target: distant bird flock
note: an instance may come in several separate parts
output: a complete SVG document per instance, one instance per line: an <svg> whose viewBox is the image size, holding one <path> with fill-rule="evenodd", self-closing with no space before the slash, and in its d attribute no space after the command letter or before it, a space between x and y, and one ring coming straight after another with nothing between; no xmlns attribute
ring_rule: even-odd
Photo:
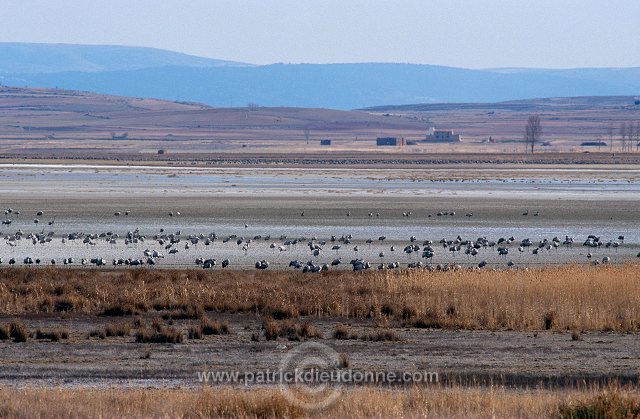
<svg viewBox="0 0 640 419"><path fill-rule="evenodd" d="M130 266L175 266L171 259L181 256L184 264L185 254L191 255L192 265L204 269L253 267L259 271L274 267L299 270L304 273L314 273L337 269L367 270L422 269L443 271L467 268L480 269L490 266L527 267L532 260L523 260L523 255L530 254L536 264L553 264L559 249L573 249L577 254L575 258L595 265L612 263L612 258L625 243L625 236L606 238L593 234L578 239L570 236L537 239L509 237L444 237L438 240L420 239L415 235L386 244L387 236L355 238L352 234L335 235L325 238L300 236L293 238L281 235L276 238L269 235L242 235L249 227L248 222L238 227L238 234L219 236L214 232L191 234L184 234L179 230L168 233L164 227L150 234L144 234L137 228L121 236L113 231L95 232L56 232L52 229L55 224L56 217L48 217L47 227L41 229L41 219L46 216L46 210L37 210L33 223L40 231L26 232L20 230L0 233L4 239L5 249L0 248L0 264L33 266L44 265L113 267ZM64 254L66 246L79 242L90 256L77 258L70 256L45 258L43 249L55 248L55 254ZM96 257L93 250L99 243L106 244L112 252L121 249L123 254L137 254L133 257ZM21 212L7 207L2 225L9 229L15 219ZM456 216L455 211L439 211L435 217ZM114 217L129 216L130 210L113 212ZM235 254L235 257L225 257L219 262L215 253ZM166 214L170 217L181 217L181 212L172 210ZM413 216L412 211L402 211L398 215L404 218ZM367 216L373 219L381 216L379 212L370 211ZM369 261L358 255L366 250L369 254ZM256 255L255 263L248 264L252 254ZM298 258L292 260L285 257L294 253ZM30 254L17 255L18 251L26 253L25 243ZM531 211L532 216L540 216L540 211ZM521 216L530 216L529 210L525 210ZM465 217L472 218L473 212L466 212ZM351 211L347 211L344 216L352 217ZM272 261L263 256L270 254Z"/></svg>

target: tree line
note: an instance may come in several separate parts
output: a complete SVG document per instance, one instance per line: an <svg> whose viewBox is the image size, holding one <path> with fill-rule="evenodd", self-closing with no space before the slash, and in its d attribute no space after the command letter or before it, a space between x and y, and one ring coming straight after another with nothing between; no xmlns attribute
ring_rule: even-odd
<svg viewBox="0 0 640 419"><path fill-rule="evenodd" d="M618 138L621 151L633 151L634 145L638 151L638 144L640 141L640 121L638 121L634 124L633 122L622 122L618 131ZM610 145L612 151L613 149L614 135L609 133L610 139ZM611 125L607 132L615 133L615 128Z"/></svg>
<svg viewBox="0 0 640 419"><path fill-rule="evenodd" d="M606 131L609 140L610 150L612 153L614 150L614 143L617 139L621 152L632 152L635 146L636 151L640 150L640 121L636 122L622 122L618 130L613 124L609 125ZM527 121L525 128L523 139L525 143L525 150L530 150L533 154L535 145L539 143L543 135L543 131L541 121L539 115L530 115Z"/></svg>

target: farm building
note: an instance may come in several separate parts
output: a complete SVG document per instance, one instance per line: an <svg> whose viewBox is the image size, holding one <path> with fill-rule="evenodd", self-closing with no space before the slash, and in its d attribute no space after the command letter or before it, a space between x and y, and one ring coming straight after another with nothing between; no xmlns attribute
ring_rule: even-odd
<svg viewBox="0 0 640 419"><path fill-rule="evenodd" d="M608 144L602 141L584 141L586 142L582 142L581 145L583 147L604 147Z"/></svg>
<svg viewBox="0 0 640 419"><path fill-rule="evenodd" d="M396 146L398 145L397 138L393 137L377 137L376 142L377 146Z"/></svg>
<svg viewBox="0 0 640 419"><path fill-rule="evenodd" d="M454 134L454 130L433 130L431 133L426 135L426 142L460 142L461 138L460 134Z"/></svg>

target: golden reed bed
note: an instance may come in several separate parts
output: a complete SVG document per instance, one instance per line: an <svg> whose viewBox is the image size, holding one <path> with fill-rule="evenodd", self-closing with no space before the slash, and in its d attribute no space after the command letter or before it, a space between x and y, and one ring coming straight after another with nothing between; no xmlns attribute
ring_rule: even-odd
<svg viewBox="0 0 640 419"><path fill-rule="evenodd" d="M188 417L287 418L307 417L346 418L371 417L381 418L394 417L568 417L611 417L630 418L640 416L640 396L634 388L594 388L562 391L536 390L517 391L494 388L487 389L455 387L451 388L432 387L401 390L370 388L345 389L335 403L318 410L306 410L290 401L277 389L258 389L208 388L193 390L127 389L78 390L48 389L0 389L0 416L25 418L120 417Z"/></svg>
<svg viewBox="0 0 640 419"><path fill-rule="evenodd" d="M286 271L219 271L146 269L106 270L47 268L40 269L12 268L0 270L0 315L6 316L58 312L97 314L105 313L124 315L161 310L245 312L276 318L295 318L299 316L366 318L380 319L408 327L480 329L617 331L637 332L640 324L640 266L635 264L608 267L570 266L529 270L431 272L419 271L385 272L330 272L318 275Z"/></svg>

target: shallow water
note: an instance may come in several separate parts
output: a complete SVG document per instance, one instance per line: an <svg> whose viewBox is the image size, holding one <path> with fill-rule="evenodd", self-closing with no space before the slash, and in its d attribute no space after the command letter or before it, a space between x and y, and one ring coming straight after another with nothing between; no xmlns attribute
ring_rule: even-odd
<svg viewBox="0 0 640 419"><path fill-rule="evenodd" d="M576 171L569 169L552 171L559 176L534 176L542 170L538 169L532 174L525 170L512 171L514 176L502 178L472 179L447 179L447 172L430 170L426 172L417 170L394 171L389 169L348 171L343 169L326 170L310 169L228 169L182 168L139 166L110 166L0 165L0 193L16 193L46 191L54 184L66 186L59 193L108 191L114 193L138 192L148 194L176 191L196 193L228 193L241 194L264 193L279 194L306 193L396 194L421 195L440 194L466 196L480 196L489 193L499 196L522 194L543 196L582 195L589 194L595 197L628 199L640 196L640 182L636 178L640 171L629 169L621 172L581 170L579 179L557 177ZM490 169L452 170L449 175L464 173L469 176L492 173Z"/></svg>

